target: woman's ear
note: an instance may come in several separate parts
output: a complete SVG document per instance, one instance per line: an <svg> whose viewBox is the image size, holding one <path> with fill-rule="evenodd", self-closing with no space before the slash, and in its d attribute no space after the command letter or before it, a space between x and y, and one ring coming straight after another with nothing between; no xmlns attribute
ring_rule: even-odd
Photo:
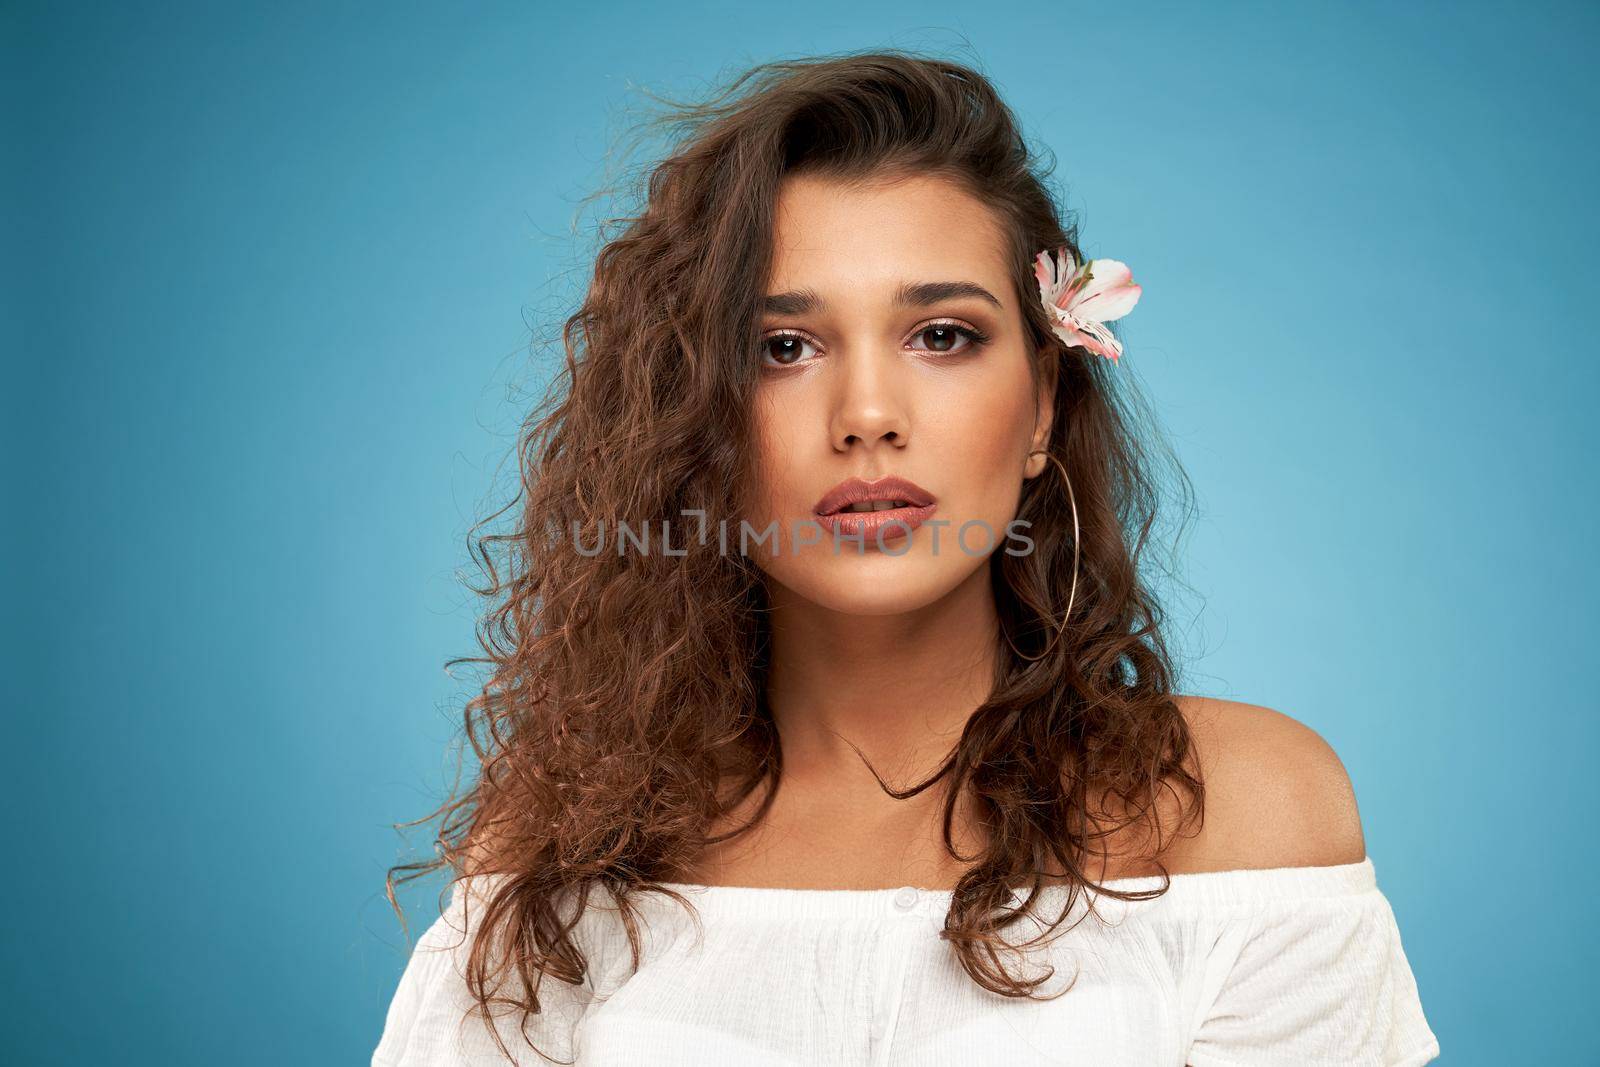
<svg viewBox="0 0 1600 1067"><path fill-rule="evenodd" d="M1036 403L1035 429L1030 444L1030 451L1048 450L1051 442L1055 409L1055 394L1059 377L1059 350L1053 346L1038 353L1039 370ZM1025 467L1025 478L1032 478L1042 472L1049 460L1041 455L1029 455Z"/></svg>

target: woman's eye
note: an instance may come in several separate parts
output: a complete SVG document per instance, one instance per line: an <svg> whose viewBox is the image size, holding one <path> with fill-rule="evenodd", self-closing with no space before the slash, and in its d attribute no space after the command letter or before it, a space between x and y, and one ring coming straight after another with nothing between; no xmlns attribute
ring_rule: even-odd
<svg viewBox="0 0 1600 1067"><path fill-rule="evenodd" d="M989 340L988 336L976 330L950 323L937 323L925 327L917 333L916 337L926 340L928 346L926 350L937 353L961 352L981 346Z"/></svg>
<svg viewBox="0 0 1600 1067"><path fill-rule="evenodd" d="M801 354L803 350L809 343L805 338L794 334L773 334L761 340L760 352L764 360L770 360L766 365L789 366L802 361Z"/></svg>

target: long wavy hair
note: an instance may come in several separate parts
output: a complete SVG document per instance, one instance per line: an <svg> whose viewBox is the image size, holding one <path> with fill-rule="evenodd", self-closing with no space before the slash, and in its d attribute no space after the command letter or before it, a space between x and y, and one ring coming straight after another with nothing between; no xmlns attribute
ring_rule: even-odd
<svg viewBox="0 0 1600 1067"><path fill-rule="evenodd" d="M1076 222L1064 216L1048 187L1054 156L1032 151L990 80L969 66L892 49L762 63L701 102L673 105L659 118L676 140L639 185L640 211L610 221L581 307L564 322L564 366L518 433L519 492L468 536L490 606L476 633L484 654L449 661L485 665L483 684L466 704L464 730L479 769L472 786L405 828L439 820L433 859L391 867L385 890L404 924L395 886L447 866L457 879L492 875L467 970L475 1010L511 1005L531 1022L542 977L579 983L588 963L571 935L592 891L603 890L620 913L637 964L641 953L632 894L653 890L693 905L663 885L709 845L750 831L767 812L782 774L782 749L764 694L769 651L763 575L746 556L688 537L672 553L586 550L617 521L659 530L693 510L737 522L753 488L751 421L762 284L769 270L775 196L784 177L804 172L851 181L908 172L946 176L990 207L1003 224L1031 350L1058 364L1051 451L1069 473L1080 518L1077 591L1070 620L1060 618L1073 579L1074 549L1068 489L1050 470L1025 484L1019 507L1037 547L1028 555L990 555L1003 658L990 697L972 712L954 749L930 778L898 790L873 771L887 794L903 799L945 782L944 846L965 865L942 931L973 981L1004 996L1031 996L1044 979L1014 977L1002 963L1001 931L1030 911L1046 882L1069 885L1068 911L1084 887L1124 900L1158 896L1162 889L1123 893L1089 881L1087 862L1117 830L1151 819L1160 840L1160 791L1184 798L1175 830L1201 817L1203 784L1187 767L1192 738L1174 697L1174 670L1159 606L1140 567L1166 500L1155 460L1166 457L1185 501L1190 485L1120 367L1054 338L1031 270L1035 252L1067 245L1081 262ZM982 811L986 841L976 855L960 856L951 836L958 795L965 789ZM735 810L755 812L728 833L710 832ZM500 514L515 518L504 532L480 532Z"/></svg>

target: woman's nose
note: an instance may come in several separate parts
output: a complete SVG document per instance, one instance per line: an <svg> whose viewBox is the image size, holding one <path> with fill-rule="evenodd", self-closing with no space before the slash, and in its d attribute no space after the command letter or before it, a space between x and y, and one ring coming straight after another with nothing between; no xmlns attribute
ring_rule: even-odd
<svg viewBox="0 0 1600 1067"><path fill-rule="evenodd" d="M835 449L842 452L863 445L870 450L881 441L901 448L908 444L910 427L906 393L895 355L883 353L878 346L857 346L834 365L840 371L831 413L830 437Z"/></svg>

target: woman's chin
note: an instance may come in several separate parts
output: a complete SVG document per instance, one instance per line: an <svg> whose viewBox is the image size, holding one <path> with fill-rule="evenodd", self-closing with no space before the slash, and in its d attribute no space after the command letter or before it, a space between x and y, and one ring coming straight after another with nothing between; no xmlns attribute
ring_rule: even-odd
<svg viewBox="0 0 1600 1067"><path fill-rule="evenodd" d="M797 597L823 609L845 615L868 617L894 616L920 610L948 595L984 563L973 559L966 568L953 566L951 561L939 559L909 559L868 553L857 558L853 553L836 557L822 556L795 569L769 569L769 574Z"/></svg>

